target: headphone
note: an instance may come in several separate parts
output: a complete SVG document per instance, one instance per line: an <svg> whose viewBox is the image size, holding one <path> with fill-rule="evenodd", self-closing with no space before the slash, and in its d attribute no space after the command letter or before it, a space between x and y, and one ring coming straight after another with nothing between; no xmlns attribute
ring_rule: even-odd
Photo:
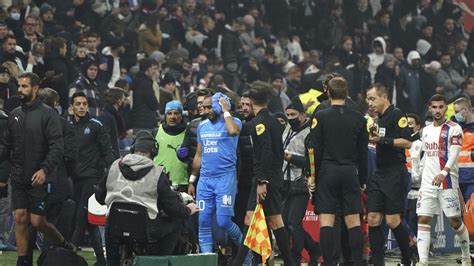
<svg viewBox="0 0 474 266"><path fill-rule="evenodd" d="M150 154L151 159L155 158L158 154L159 149L159 145L156 141L152 134L151 133L147 131L142 131L146 133L141 133L143 134L147 134L153 139L155 144L153 148L151 149ZM130 148L130 153L134 154L135 152L135 145L137 138L136 136Z"/></svg>

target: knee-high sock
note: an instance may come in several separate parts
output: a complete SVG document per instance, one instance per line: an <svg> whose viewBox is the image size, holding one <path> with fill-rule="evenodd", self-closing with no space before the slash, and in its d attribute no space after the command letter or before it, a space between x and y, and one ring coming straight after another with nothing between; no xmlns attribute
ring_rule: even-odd
<svg viewBox="0 0 474 266"><path fill-rule="evenodd" d="M401 252L402 258L401 262L405 265L410 265L411 263L411 253L409 245L409 236L406 228L400 223L398 226L393 229L392 230L395 236L397 243L399 246Z"/></svg>
<svg viewBox="0 0 474 266"><path fill-rule="evenodd" d="M349 242L351 249L352 258L354 265L358 266L363 264L362 263L363 245L364 245L363 240L363 235L360 226L357 226L350 229L349 230Z"/></svg>
<svg viewBox="0 0 474 266"><path fill-rule="evenodd" d="M320 228L320 244L322 253L324 260L323 266L324 265L333 265L334 251L335 241L339 241L334 238L335 230L334 228L329 226L328 226L324 226Z"/></svg>
<svg viewBox="0 0 474 266"><path fill-rule="evenodd" d="M287 230L284 226L275 230L273 230L276 240L284 261L284 265L286 266L295 265L292 259L290 248L290 244L289 235Z"/></svg>
<svg viewBox="0 0 474 266"><path fill-rule="evenodd" d="M462 225L456 230L455 231L459 239L459 243L462 253L462 258L466 258L464 259L470 258L469 247L469 235L467 229L464 224L463 222Z"/></svg>
<svg viewBox="0 0 474 266"><path fill-rule="evenodd" d="M419 261L422 263L428 263L429 257L429 251L431 240L431 227L430 225L422 224L418 224L417 241L417 245L419 257Z"/></svg>
<svg viewBox="0 0 474 266"><path fill-rule="evenodd" d="M384 264L384 248L385 240L382 228L379 224L379 226L371 226L370 225L369 230L370 247L371 247L373 261L375 266L385 265Z"/></svg>
<svg viewBox="0 0 474 266"><path fill-rule="evenodd" d="M209 253L213 252L213 240L211 227L211 223L212 215L210 214L204 213L200 213L199 216L199 226L198 230L199 236L198 235L199 240L200 252L203 253Z"/></svg>
<svg viewBox="0 0 474 266"><path fill-rule="evenodd" d="M236 224L232 222L231 217L232 216L224 215L217 215L217 225L225 230L234 243L235 245L239 246L242 242L243 237L242 233L239 228Z"/></svg>

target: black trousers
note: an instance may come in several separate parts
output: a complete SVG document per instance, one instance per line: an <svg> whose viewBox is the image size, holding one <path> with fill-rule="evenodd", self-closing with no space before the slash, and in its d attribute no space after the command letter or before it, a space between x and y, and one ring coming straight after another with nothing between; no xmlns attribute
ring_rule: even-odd
<svg viewBox="0 0 474 266"><path fill-rule="evenodd" d="M74 200L76 203L76 210L74 232L72 238L72 243L79 247L84 237L85 232L87 228L89 235L91 244L94 250L98 262L105 262L104 254L103 253L101 235L98 226L90 224L89 225L87 216L88 212L88 200L94 193L94 186L99 180L95 178L88 178L74 183Z"/></svg>
<svg viewBox="0 0 474 266"><path fill-rule="evenodd" d="M284 223L290 234L291 239L292 243L291 250L292 256L296 263L301 260L301 254L304 247L308 252L314 250L317 246L316 242L312 238L306 230L302 227L302 221L306 213L307 206L309 198L309 193L305 193L297 192L299 193L286 192L285 194L287 195L283 203L283 207L282 216Z"/></svg>

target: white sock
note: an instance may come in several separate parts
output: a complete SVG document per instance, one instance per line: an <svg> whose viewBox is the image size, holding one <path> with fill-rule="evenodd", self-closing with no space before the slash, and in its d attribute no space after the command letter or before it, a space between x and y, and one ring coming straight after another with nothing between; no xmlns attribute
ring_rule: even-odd
<svg viewBox="0 0 474 266"><path fill-rule="evenodd" d="M422 263L428 263L431 238L431 226L429 225L422 224L418 224L417 245L419 256L419 262Z"/></svg>
<svg viewBox="0 0 474 266"><path fill-rule="evenodd" d="M462 253L462 258L470 258L469 245L469 235L467 230L463 223L462 224L456 231L455 229L455 231L459 239L459 243Z"/></svg>

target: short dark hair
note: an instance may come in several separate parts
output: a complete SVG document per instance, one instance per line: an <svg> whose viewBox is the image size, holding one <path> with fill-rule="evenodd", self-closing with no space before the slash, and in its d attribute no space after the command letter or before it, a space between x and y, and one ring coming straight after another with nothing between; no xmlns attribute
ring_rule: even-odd
<svg viewBox="0 0 474 266"><path fill-rule="evenodd" d="M60 37L54 37L56 38L52 38L50 42L48 43L49 45L49 51L51 51L53 53L59 53L60 49L63 48L66 44L67 43L66 40Z"/></svg>
<svg viewBox="0 0 474 266"><path fill-rule="evenodd" d="M448 103L447 100L445 96L438 94L433 95L430 99L429 102L430 106L432 102L435 101L442 101L446 104Z"/></svg>
<svg viewBox="0 0 474 266"><path fill-rule="evenodd" d="M158 64L155 60L147 58L144 58L139 61L139 70L144 72L145 71L146 71L151 67Z"/></svg>
<svg viewBox="0 0 474 266"><path fill-rule="evenodd" d="M417 114L412 113L408 113L407 116L409 118L415 119L414 120L416 124L417 125L421 125L421 121L422 122L420 118Z"/></svg>
<svg viewBox="0 0 474 266"><path fill-rule="evenodd" d="M254 81L251 85L251 87L249 91L249 96L250 98L255 104L260 105L264 105L268 104L270 97L272 88L270 84L266 82L260 81Z"/></svg>
<svg viewBox="0 0 474 266"><path fill-rule="evenodd" d="M127 80L123 79L120 79L116 81L114 85L116 87L123 89L127 88L129 85Z"/></svg>
<svg viewBox="0 0 474 266"><path fill-rule="evenodd" d="M376 89L375 90L378 96L388 95L386 96L389 97L388 89L381 83L376 83L369 86L370 87L366 90L368 91L372 89Z"/></svg>
<svg viewBox="0 0 474 266"><path fill-rule="evenodd" d="M105 95L105 102L110 105L116 104L125 94L124 90L120 88L110 88Z"/></svg>
<svg viewBox="0 0 474 266"><path fill-rule="evenodd" d="M16 37L15 36L11 34L7 34L3 40L2 44L6 42L8 39L12 39L16 40Z"/></svg>
<svg viewBox="0 0 474 266"><path fill-rule="evenodd" d="M43 102L45 104L51 107L54 107L55 103L58 102L59 102L59 95L54 89L46 87L39 90L38 95Z"/></svg>
<svg viewBox="0 0 474 266"><path fill-rule="evenodd" d="M196 93L197 97L204 96L209 96L213 95L213 91L211 89L205 88L204 89L200 89L196 91Z"/></svg>
<svg viewBox="0 0 474 266"><path fill-rule="evenodd" d="M18 79L25 78L29 80L30 84L31 87L38 86L40 86L41 79L40 78L37 74L33 73L23 73L25 74L21 74Z"/></svg>
<svg viewBox="0 0 474 266"><path fill-rule="evenodd" d="M85 93L81 91L77 92L76 92L72 95L71 99L71 103L73 106L75 99L75 98L82 97L86 98L87 100L87 97Z"/></svg>
<svg viewBox="0 0 474 266"><path fill-rule="evenodd" d="M347 98L348 94L348 87L347 82L344 78L340 77L336 77L331 79L328 83L328 90L331 98L333 99L344 100Z"/></svg>

